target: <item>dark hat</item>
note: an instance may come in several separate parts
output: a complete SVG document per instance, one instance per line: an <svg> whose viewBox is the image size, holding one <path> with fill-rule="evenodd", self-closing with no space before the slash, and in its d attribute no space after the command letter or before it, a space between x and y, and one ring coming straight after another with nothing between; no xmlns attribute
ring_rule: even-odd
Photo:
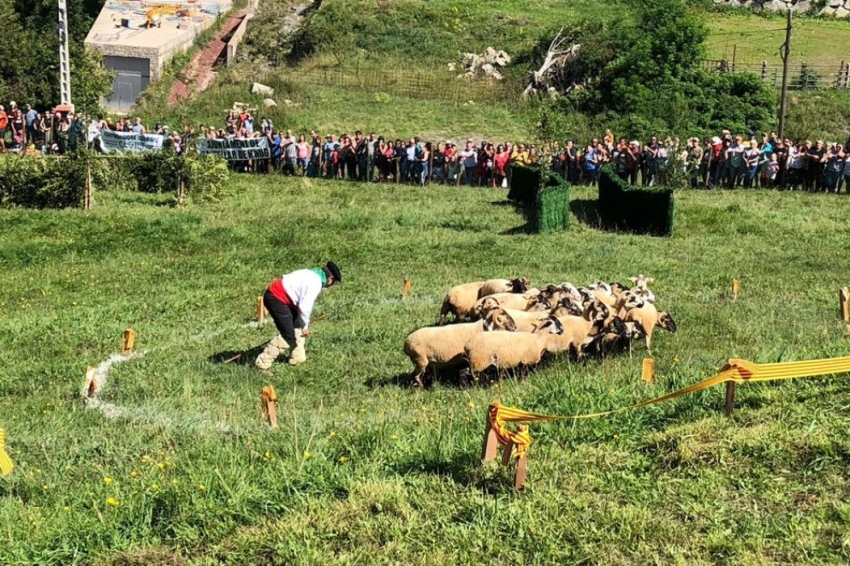
<svg viewBox="0 0 850 566"><path fill-rule="evenodd" d="M325 269L334 279L337 283L341 283L341 273L339 268L334 262L330 261L326 264Z"/></svg>

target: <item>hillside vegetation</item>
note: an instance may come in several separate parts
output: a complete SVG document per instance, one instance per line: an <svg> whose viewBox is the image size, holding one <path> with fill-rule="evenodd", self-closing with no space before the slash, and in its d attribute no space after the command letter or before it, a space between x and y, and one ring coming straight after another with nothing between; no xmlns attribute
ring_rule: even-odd
<svg viewBox="0 0 850 566"><path fill-rule="evenodd" d="M543 413L573 414L622 406L659 395L713 374L730 356L766 362L846 355L847 343L834 296L847 274L845 196L746 191L677 194L677 229L672 240L600 232L577 221L568 232L542 236L515 233L525 220L510 207L500 206L502 191L375 186L239 176L236 199L183 211L159 205L172 200L117 192L97 194L95 212L2 211L0 234L0 414L18 470L0 485L1 562L17 564L430 564L490 562L641 564L656 562L761 564L771 562L847 563L850 528L846 407L850 402L845 376L740 387L735 417L723 418L721 388L644 409L573 424L533 424L529 487L524 493L513 493L505 473L478 463L486 407L493 399ZM400 349L408 331L434 322L444 293L451 284L493 276L529 275L534 282L620 280L640 272L654 275L660 304L675 316L680 332L654 337L658 382L648 387L639 380L643 345L628 354L576 364L562 358L523 379L461 389L441 381L426 391L411 390L406 379L412 367ZM275 330L250 328L256 295L280 272L331 259L343 266L345 283L322 296L306 365L294 369L282 363L271 380L246 366L219 361L264 342ZM100 409L86 409L79 395L86 365L96 365L120 349L121 331L133 326L142 357L113 367ZM280 430L264 426L257 410L260 388L272 382L279 392ZM575 211L591 217L589 190L577 190ZM410 301L398 300L405 275L414 281ZM731 277L742 280L737 302L728 297Z"/></svg>

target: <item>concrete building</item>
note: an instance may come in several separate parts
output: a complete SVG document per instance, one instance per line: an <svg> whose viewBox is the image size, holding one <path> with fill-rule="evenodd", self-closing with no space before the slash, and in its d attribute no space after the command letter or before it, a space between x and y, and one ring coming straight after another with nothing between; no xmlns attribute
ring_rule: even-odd
<svg viewBox="0 0 850 566"><path fill-rule="evenodd" d="M161 76L163 68L176 52L187 50L199 34L214 24L216 20L231 8L232 0L188 0L184 1L160 0L147 2L140 0L107 0L85 41L86 46L94 48L102 54L105 67L116 72L112 92L105 101L105 106L112 111L125 111L130 109L147 85Z"/></svg>

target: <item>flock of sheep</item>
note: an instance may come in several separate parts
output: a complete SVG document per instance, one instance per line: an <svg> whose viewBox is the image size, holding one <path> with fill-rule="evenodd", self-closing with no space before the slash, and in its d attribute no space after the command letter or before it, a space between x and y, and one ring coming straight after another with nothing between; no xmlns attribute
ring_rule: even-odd
<svg viewBox="0 0 850 566"><path fill-rule="evenodd" d="M633 340L643 337L649 351L654 327L658 326L671 332L676 332L676 324L669 313L657 309L655 296L648 286L654 279L641 275L630 278L633 284L631 288L619 283L596 282L586 287L577 287L570 283L528 289L528 278L487 280L459 285L450 289L443 302L438 326L422 328L411 333L405 341L404 350L414 366L412 377L421 388L422 379L428 369L461 368L461 375L478 375L490 369L502 371L530 368L540 363L544 356L570 352L579 359L584 352L626 344L630 347ZM445 325L448 314L454 315L455 324Z"/></svg>

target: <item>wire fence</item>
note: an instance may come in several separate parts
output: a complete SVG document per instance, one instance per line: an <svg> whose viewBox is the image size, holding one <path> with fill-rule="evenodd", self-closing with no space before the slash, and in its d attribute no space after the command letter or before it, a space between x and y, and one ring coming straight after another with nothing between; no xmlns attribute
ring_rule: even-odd
<svg viewBox="0 0 850 566"><path fill-rule="evenodd" d="M481 103L495 103L516 101L520 96L524 86L509 78L498 80L491 77L469 78L458 78L457 73L448 70L432 69L407 69L372 67L318 67L300 72L297 78L298 83L303 85L344 89L354 89L372 91L376 97L395 95L418 99L443 100L460 104L468 102Z"/></svg>
<svg viewBox="0 0 850 566"><path fill-rule="evenodd" d="M850 64L846 60L833 64L809 64L804 62L789 64L788 88L794 90L834 88L850 88ZM762 81L774 88L781 88L783 70L781 62L768 64L765 60L760 64L737 64L726 59L713 59L701 61L701 68L709 72L722 73L750 73L760 77Z"/></svg>

